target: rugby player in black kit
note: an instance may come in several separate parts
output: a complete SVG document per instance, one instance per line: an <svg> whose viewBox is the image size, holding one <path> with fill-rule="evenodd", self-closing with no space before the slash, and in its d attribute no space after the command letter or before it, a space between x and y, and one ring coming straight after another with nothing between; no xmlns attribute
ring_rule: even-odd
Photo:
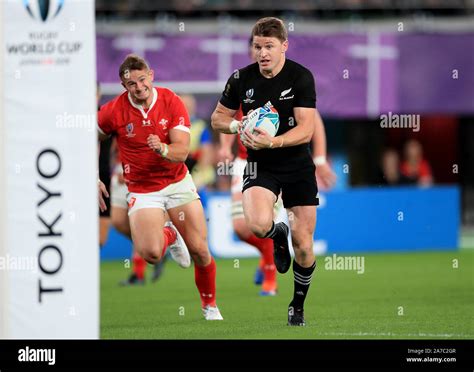
<svg viewBox="0 0 474 372"><path fill-rule="evenodd" d="M280 193L289 217L292 241L296 258L293 262L294 282L294 294L288 309L288 326L304 326L304 303L316 264L313 249L313 237L316 221L316 207L319 203L315 172L315 168L309 148L309 144L314 130L315 106L316 97L314 79L311 72L303 66L284 57L288 46L287 30L279 18L268 17L258 20L252 31L252 45L255 50L257 62L237 71L229 78L221 98L211 118L211 124L214 129L228 134L242 132L242 122L234 119L234 115L241 106L244 115L270 101L279 113L280 126L275 137L271 137L263 130L256 129L253 135L246 129L243 134L243 141L248 150L248 163L244 174L243 195L243 205L246 222L253 233L260 238L268 237L273 239L275 264L280 273L288 272L291 264L291 258L288 245L289 226L282 222L275 224L273 220L273 207ZM251 174L249 166L252 162L256 164L256 174Z"/></svg>

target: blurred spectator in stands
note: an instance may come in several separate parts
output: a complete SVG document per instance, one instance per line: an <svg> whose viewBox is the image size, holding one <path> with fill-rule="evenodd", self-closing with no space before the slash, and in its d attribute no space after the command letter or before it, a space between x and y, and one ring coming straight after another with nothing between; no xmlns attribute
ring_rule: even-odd
<svg viewBox="0 0 474 372"><path fill-rule="evenodd" d="M384 185L392 186L399 185L414 183L414 181L409 178L404 176L400 171L400 160L397 151L391 148L388 148L383 152L381 160L381 176L380 183Z"/></svg>
<svg viewBox="0 0 474 372"><path fill-rule="evenodd" d="M186 163L191 174L198 191L210 186L215 182L216 178L215 169L213 165L214 156L213 154L214 148L212 141L211 134L207 123L203 120L196 117L196 101L193 95L180 95L183 101L190 117L191 124L190 141L190 151Z"/></svg>
<svg viewBox="0 0 474 372"><path fill-rule="evenodd" d="M423 158L423 150L421 145L418 141L414 139L410 139L405 145L404 150L404 160L401 165L401 171L402 175L410 179L415 183L421 186L428 186L432 185L433 181L432 173L431 168L427 160Z"/></svg>

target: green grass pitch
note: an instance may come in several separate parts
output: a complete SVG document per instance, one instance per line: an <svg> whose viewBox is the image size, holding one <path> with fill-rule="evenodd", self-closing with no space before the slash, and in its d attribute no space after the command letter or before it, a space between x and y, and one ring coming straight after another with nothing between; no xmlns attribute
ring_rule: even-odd
<svg viewBox="0 0 474 372"><path fill-rule="evenodd" d="M305 305L306 327L287 327L287 307L293 294L293 277L292 270L283 275L278 274L279 292L276 297L259 297L259 288L253 284L253 276L258 259L217 259L217 301L225 321L205 321L201 314L199 297L194 282L194 269L182 269L168 258L163 275L155 284L148 281L143 287L118 287L118 282L130 273L123 262L105 262L101 264L101 338L106 339L392 339L474 339L474 249L453 252L441 252L357 255L365 257L365 272L358 275L356 271L326 270L324 257L318 257L318 266ZM151 265L147 270L147 280L152 270Z"/></svg>

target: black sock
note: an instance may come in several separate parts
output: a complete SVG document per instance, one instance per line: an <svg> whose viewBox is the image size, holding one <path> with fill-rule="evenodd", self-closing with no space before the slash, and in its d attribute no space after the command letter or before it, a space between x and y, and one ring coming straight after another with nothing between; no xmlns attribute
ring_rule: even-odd
<svg viewBox="0 0 474 372"><path fill-rule="evenodd" d="M272 228L265 234L264 238L269 238L273 239L279 234L283 234L286 238L286 232L283 226L281 225L284 225L284 222L280 222L276 224L273 221L272 224Z"/></svg>
<svg viewBox="0 0 474 372"><path fill-rule="evenodd" d="M293 261L294 283L294 296L289 306L291 306L299 310L303 309L304 303L311 281L312 275L314 271L316 266L316 261L310 267L306 268L301 267L294 259Z"/></svg>
<svg viewBox="0 0 474 372"><path fill-rule="evenodd" d="M272 220L272 225L271 229L267 232L263 238L272 238L276 235L276 231L277 232L275 223Z"/></svg>

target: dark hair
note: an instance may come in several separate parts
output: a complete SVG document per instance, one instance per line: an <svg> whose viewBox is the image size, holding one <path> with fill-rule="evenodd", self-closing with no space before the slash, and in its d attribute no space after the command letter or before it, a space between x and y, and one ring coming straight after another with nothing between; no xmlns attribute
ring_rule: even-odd
<svg viewBox="0 0 474 372"><path fill-rule="evenodd" d="M274 37L278 39L282 42L286 41L288 38L288 34L285 26L282 20L278 18L274 17L266 17L258 20L254 26L252 30L252 41L254 36L270 37Z"/></svg>
<svg viewBox="0 0 474 372"><path fill-rule="evenodd" d="M137 55L133 54L129 54L122 63L119 69L119 76L121 79L129 72L133 70L149 70L149 67L147 62L141 57Z"/></svg>

